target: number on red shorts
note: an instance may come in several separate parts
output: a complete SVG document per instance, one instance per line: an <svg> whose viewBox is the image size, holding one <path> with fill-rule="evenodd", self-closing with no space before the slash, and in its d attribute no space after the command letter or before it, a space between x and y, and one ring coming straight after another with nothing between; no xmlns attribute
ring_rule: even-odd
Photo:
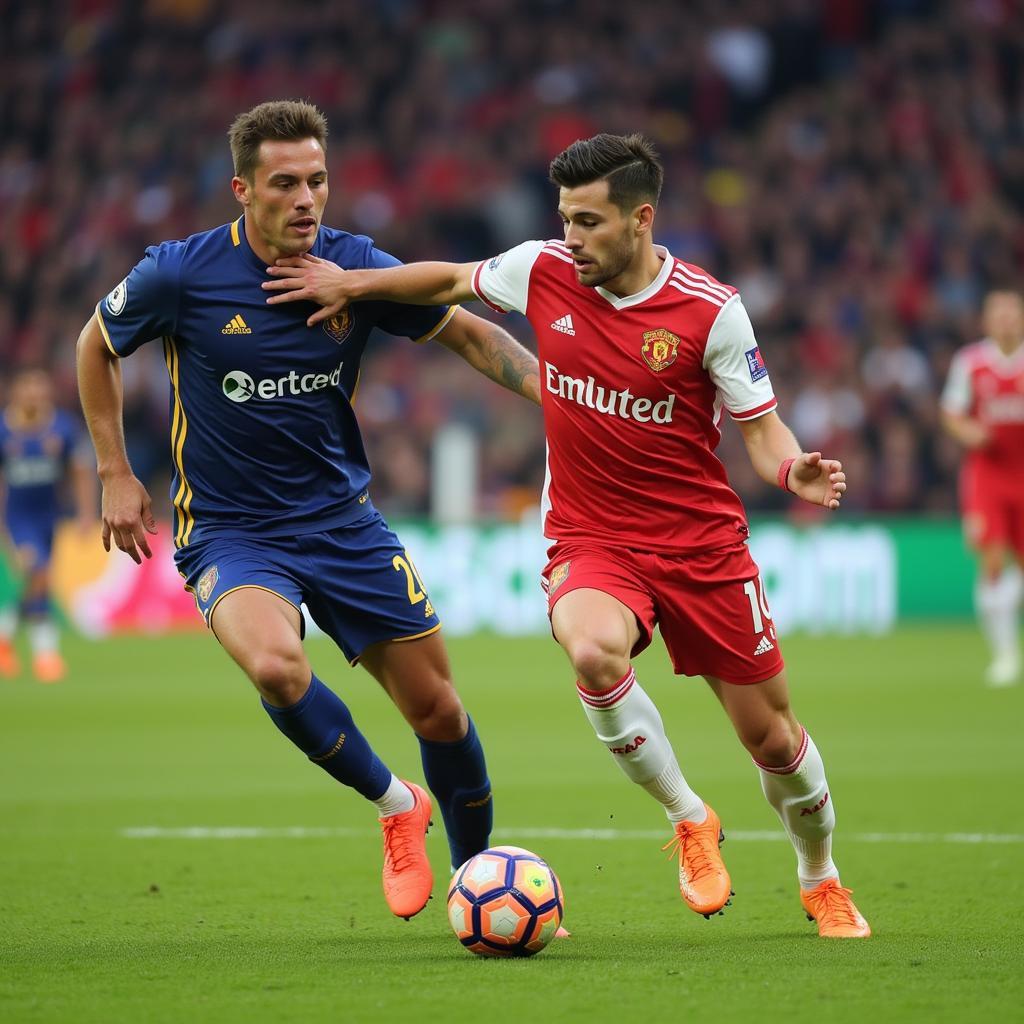
<svg viewBox="0 0 1024 1024"><path fill-rule="evenodd" d="M743 588L750 605L753 624L753 633L759 634L764 632L764 619L771 619L771 613L767 601L762 581L759 576L744 583Z"/></svg>

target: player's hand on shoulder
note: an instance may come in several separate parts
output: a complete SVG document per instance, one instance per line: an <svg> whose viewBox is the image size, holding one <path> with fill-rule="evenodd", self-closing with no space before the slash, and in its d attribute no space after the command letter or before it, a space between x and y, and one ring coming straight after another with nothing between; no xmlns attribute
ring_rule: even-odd
<svg viewBox="0 0 1024 1024"><path fill-rule="evenodd" d="M272 294L267 298L267 305L298 301L314 302L322 308L308 318L307 325L312 326L337 314L348 304L349 296L344 288L346 272L333 262L306 253L302 255L278 259L273 266L267 268L267 273L272 279L263 283L261 287Z"/></svg>
<svg viewBox="0 0 1024 1024"><path fill-rule="evenodd" d="M837 460L824 458L820 452L803 453L795 459L790 469L788 481L790 490L806 501L820 505L833 511L839 508L847 487L845 474L842 470L842 464Z"/></svg>
<svg viewBox="0 0 1024 1024"><path fill-rule="evenodd" d="M137 564L141 564L143 556L151 558L152 554L145 534L157 534L156 522L152 512L151 499L145 487L132 473L127 472L104 477L101 505L102 539L105 550L110 551L112 541L115 546L129 555Z"/></svg>

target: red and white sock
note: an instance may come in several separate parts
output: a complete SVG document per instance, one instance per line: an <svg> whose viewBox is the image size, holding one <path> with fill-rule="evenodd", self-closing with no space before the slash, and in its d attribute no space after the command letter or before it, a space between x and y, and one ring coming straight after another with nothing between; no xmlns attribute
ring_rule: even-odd
<svg viewBox="0 0 1024 1024"><path fill-rule="evenodd" d="M577 690L585 712L600 741L605 744L624 773L663 805L670 820L674 822L685 820L701 822L707 818L703 801L691 790L681 772L656 706L640 686L631 667L624 677L607 690L591 691L577 681Z"/></svg>
<svg viewBox="0 0 1024 1024"><path fill-rule="evenodd" d="M1019 657L1018 636L1018 612L1022 594L1021 572L1015 567L1006 569L994 580L979 578L975 590L975 603L979 618L995 659L1013 659Z"/></svg>
<svg viewBox="0 0 1024 1024"><path fill-rule="evenodd" d="M762 789L766 798L778 814L796 852L801 888L810 890L828 878L838 878L838 871L831 857L832 835L835 825L835 813L820 754L806 731L802 729L802 741L797 755L790 764L780 768L761 764L755 760L760 773Z"/></svg>

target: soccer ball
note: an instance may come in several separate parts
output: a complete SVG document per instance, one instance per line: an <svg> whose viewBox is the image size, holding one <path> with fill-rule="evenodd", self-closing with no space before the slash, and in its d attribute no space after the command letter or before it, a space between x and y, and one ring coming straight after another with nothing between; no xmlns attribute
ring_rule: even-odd
<svg viewBox="0 0 1024 1024"><path fill-rule="evenodd" d="M453 876L447 897L448 919L457 937L468 950L482 956L531 956L543 949L550 941L561 923L564 912L564 899L561 886L555 874L541 858L527 850L511 846L500 846L488 849L471 858Z"/></svg>

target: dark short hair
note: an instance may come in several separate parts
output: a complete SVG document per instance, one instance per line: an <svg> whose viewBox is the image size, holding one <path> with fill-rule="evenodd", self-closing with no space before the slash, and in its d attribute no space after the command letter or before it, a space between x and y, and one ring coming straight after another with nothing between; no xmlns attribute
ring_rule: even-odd
<svg viewBox="0 0 1024 1024"><path fill-rule="evenodd" d="M236 117L228 131L235 175L251 180L259 161L259 147L262 142L268 140L293 141L315 138L324 149L328 132L326 118L316 106L305 101L283 100L265 102Z"/></svg>
<svg viewBox="0 0 1024 1024"><path fill-rule="evenodd" d="M639 133L622 136L603 133L586 140L577 140L552 160L549 170L549 179L559 187L573 188L600 180L608 180L609 199L623 211L629 210L643 203L657 205L663 182L663 169L653 144Z"/></svg>

